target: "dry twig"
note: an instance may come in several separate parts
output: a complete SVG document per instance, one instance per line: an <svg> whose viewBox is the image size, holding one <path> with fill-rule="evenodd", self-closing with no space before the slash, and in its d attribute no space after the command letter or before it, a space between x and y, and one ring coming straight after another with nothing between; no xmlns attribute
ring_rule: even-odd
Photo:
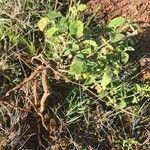
<svg viewBox="0 0 150 150"><path fill-rule="evenodd" d="M47 98L50 94L48 86L48 79L47 74L47 70L45 70L47 69L43 70L42 75L42 84L44 92L44 93L40 102L41 106L40 104L40 113L44 113L43 112L45 108L45 103L47 99Z"/></svg>

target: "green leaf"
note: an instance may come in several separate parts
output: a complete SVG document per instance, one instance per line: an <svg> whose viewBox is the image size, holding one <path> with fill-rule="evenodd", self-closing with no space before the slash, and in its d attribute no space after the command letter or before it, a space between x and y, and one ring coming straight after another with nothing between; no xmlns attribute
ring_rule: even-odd
<svg viewBox="0 0 150 150"><path fill-rule="evenodd" d="M129 59L129 55L125 52L121 54L121 59L124 64L126 64L127 63Z"/></svg>
<svg viewBox="0 0 150 150"><path fill-rule="evenodd" d="M86 5L85 4L81 4L78 6L78 10L82 12L83 11L86 9Z"/></svg>
<svg viewBox="0 0 150 150"><path fill-rule="evenodd" d="M83 60L85 58L83 54L82 53L78 53L75 57L74 59L79 59Z"/></svg>
<svg viewBox="0 0 150 150"><path fill-rule="evenodd" d="M101 81L101 85L104 90L105 90L107 85L109 85L109 83L110 83L112 79L112 75L110 71L108 71L104 73Z"/></svg>
<svg viewBox="0 0 150 150"><path fill-rule="evenodd" d="M86 40L82 42L85 43L83 44L90 46L97 47L97 43L93 40Z"/></svg>
<svg viewBox="0 0 150 150"><path fill-rule="evenodd" d="M68 23L66 18L65 17L61 17L60 21L59 22L59 27L62 32L68 32Z"/></svg>
<svg viewBox="0 0 150 150"><path fill-rule="evenodd" d="M46 31L46 37L49 38L53 36L53 34L55 34L58 30L58 28L54 27L52 27Z"/></svg>
<svg viewBox="0 0 150 150"><path fill-rule="evenodd" d="M136 99L135 95L132 101L133 104L137 104L138 102L137 97Z"/></svg>
<svg viewBox="0 0 150 150"><path fill-rule="evenodd" d="M95 79L96 77L92 75L86 75L85 73L84 77L86 80L85 79L85 84L88 85L95 83L97 81Z"/></svg>
<svg viewBox="0 0 150 150"><path fill-rule="evenodd" d="M57 59L61 58L60 57L57 51L53 51L52 56L53 58Z"/></svg>
<svg viewBox="0 0 150 150"><path fill-rule="evenodd" d="M73 117L65 123L69 124L72 123L76 121L80 118L79 114L78 116Z"/></svg>
<svg viewBox="0 0 150 150"><path fill-rule="evenodd" d="M98 63L93 60L93 61L88 60L87 62L87 66L89 66L92 70L92 68L97 67Z"/></svg>
<svg viewBox="0 0 150 150"><path fill-rule="evenodd" d="M108 26L112 28L116 28L115 29L121 26L125 23L125 18L121 17L116 17L118 18L113 18L115 19L111 20Z"/></svg>
<svg viewBox="0 0 150 150"><path fill-rule="evenodd" d="M84 63L84 61L82 59L78 58L74 58L74 59L71 64L70 67L69 71L70 71L71 74L77 75L81 75L85 68Z"/></svg>
<svg viewBox="0 0 150 150"><path fill-rule="evenodd" d="M0 21L0 41L4 33L4 28L2 23Z"/></svg>
<svg viewBox="0 0 150 150"><path fill-rule="evenodd" d="M41 18L41 19L38 23L38 28L41 30L39 31L43 31L46 27L48 25L49 19L45 17L46 18Z"/></svg>
<svg viewBox="0 0 150 150"><path fill-rule="evenodd" d="M124 100L120 100L122 101L119 103L120 108L124 108L128 105L127 104Z"/></svg>
<svg viewBox="0 0 150 150"><path fill-rule="evenodd" d="M71 35L77 35L75 36L80 38L83 34L83 32L84 26L82 22L78 20L74 21L70 21L69 28L69 32L70 30Z"/></svg>
<svg viewBox="0 0 150 150"><path fill-rule="evenodd" d="M139 84L136 83L135 86L135 88L137 92L141 92L141 88L142 89Z"/></svg>
<svg viewBox="0 0 150 150"><path fill-rule="evenodd" d="M68 49L66 49L64 53L64 56L70 56L71 54L70 50Z"/></svg>
<svg viewBox="0 0 150 150"><path fill-rule="evenodd" d="M120 73L122 66L123 65L117 62L114 62L114 64L113 71L115 75L118 75Z"/></svg>
<svg viewBox="0 0 150 150"><path fill-rule="evenodd" d="M74 43L72 45L72 50L70 51L78 51L79 49L79 45Z"/></svg>
<svg viewBox="0 0 150 150"><path fill-rule="evenodd" d="M120 71L120 69L118 68L114 68L114 71L113 71L115 75L118 75Z"/></svg>
<svg viewBox="0 0 150 150"><path fill-rule="evenodd" d="M133 47L129 46L130 47L125 47L124 51L135 51L135 49Z"/></svg>
<svg viewBox="0 0 150 150"><path fill-rule="evenodd" d="M115 35L111 37L111 42L114 43L121 41L125 36L122 34L115 34Z"/></svg>
<svg viewBox="0 0 150 150"><path fill-rule="evenodd" d="M60 17L62 17L62 14L58 11L51 11L47 14L48 18L53 19Z"/></svg>
<svg viewBox="0 0 150 150"><path fill-rule="evenodd" d="M86 48L82 50L83 55L84 54L91 55L92 53L92 49L90 48Z"/></svg>

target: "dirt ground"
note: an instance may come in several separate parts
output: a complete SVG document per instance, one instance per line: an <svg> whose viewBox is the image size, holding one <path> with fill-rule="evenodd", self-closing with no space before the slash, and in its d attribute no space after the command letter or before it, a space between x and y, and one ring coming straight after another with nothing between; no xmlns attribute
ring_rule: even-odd
<svg viewBox="0 0 150 150"><path fill-rule="evenodd" d="M133 57L135 57L132 59L140 60L142 70L144 70L144 74L143 76L144 80L146 79L150 80L150 1L148 0L90 0L86 3L88 3L88 12L90 13L94 13L96 9L97 11L97 16L101 17L99 18L101 19L106 21L106 22L118 16L121 16L132 20L136 22L140 25L141 30L138 36L138 38L140 42ZM142 62L146 62L145 64ZM143 59L144 56L144 61ZM142 57L142 61L141 59Z"/></svg>
<svg viewBox="0 0 150 150"><path fill-rule="evenodd" d="M88 7L90 8L90 12L94 12L99 6L99 9L97 15L98 15L103 19L106 21L118 16L122 16L128 19L131 19L140 24L141 28L141 32L143 33L143 37L141 37L142 41L142 49L145 53L150 51L150 46L149 42L150 38L150 1L148 0L90 0L88 3Z"/></svg>

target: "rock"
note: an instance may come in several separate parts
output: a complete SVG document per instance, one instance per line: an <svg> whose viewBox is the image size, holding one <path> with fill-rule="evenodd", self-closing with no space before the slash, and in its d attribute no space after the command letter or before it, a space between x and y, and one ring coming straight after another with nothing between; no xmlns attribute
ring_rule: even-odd
<svg viewBox="0 0 150 150"><path fill-rule="evenodd" d="M142 80L149 80L150 82L150 57L146 57L140 60L141 73L142 75Z"/></svg>

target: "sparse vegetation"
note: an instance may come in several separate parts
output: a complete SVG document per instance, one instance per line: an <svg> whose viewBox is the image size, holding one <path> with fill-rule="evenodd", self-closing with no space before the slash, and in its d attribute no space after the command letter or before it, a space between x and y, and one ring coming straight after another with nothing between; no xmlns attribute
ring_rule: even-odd
<svg viewBox="0 0 150 150"><path fill-rule="evenodd" d="M138 64L130 62L130 55L135 50L135 40L134 36L138 34L139 28L137 24L122 17L118 17L110 20L108 24L103 24L93 16L85 14L86 5L78 1L74 1L70 0L65 2L53 1L49 0L45 1L25 0L12 1L0 0L0 76L1 80L0 91L0 141L2 149L19 149L30 149L35 150L39 149L70 150L75 149L84 150L96 149L100 150L113 149L133 150L138 149L148 149L149 143L149 111L150 85L145 81L141 81L139 75Z"/></svg>

